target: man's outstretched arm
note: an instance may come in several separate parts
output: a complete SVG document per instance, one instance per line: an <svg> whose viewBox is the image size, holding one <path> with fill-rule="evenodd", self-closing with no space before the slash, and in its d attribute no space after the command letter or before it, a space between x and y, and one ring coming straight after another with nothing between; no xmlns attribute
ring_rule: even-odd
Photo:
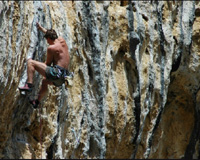
<svg viewBox="0 0 200 160"><path fill-rule="evenodd" d="M44 28L37 22L37 28L43 32L44 33L46 33L47 30Z"/></svg>

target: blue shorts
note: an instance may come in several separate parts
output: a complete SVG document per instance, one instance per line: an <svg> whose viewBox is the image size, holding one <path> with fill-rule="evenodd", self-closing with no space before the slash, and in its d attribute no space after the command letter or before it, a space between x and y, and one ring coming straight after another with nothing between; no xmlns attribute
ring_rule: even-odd
<svg viewBox="0 0 200 160"><path fill-rule="evenodd" d="M58 87L59 86L60 86L65 82L65 78L64 77L67 71L68 74L68 70L65 69L59 66L55 65L56 66L47 66L47 67L45 71L46 75L46 79L50 81L51 83L52 81L54 85Z"/></svg>

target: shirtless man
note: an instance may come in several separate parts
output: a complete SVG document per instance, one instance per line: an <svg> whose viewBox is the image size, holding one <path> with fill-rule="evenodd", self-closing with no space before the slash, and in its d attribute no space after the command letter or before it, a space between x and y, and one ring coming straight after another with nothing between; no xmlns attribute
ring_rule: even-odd
<svg viewBox="0 0 200 160"><path fill-rule="evenodd" d="M48 89L48 85L51 85L60 86L65 82L64 77L64 76L68 74L68 67L70 60L69 54L68 51L68 47L65 41L62 37L58 37L56 32L52 29L48 30L44 28L38 23L37 24L37 28L45 34L44 36L46 39L49 46L47 49L47 57L45 63L40 62L30 59L27 60L27 73L28 77L26 83L24 87L20 87L18 88L22 91L32 91L33 83L33 78L35 70L41 74L44 77L42 83L40 90L38 94L38 99L30 101L34 108L37 108L41 100L44 96Z"/></svg>

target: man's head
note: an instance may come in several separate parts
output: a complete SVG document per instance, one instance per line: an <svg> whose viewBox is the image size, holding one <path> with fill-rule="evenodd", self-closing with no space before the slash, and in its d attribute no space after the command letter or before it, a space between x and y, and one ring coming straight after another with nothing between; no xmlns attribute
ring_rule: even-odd
<svg viewBox="0 0 200 160"><path fill-rule="evenodd" d="M48 30L47 30L44 36L46 39L51 38L49 39L54 40L58 38L57 33L54 31L56 30L50 29Z"/></svg>

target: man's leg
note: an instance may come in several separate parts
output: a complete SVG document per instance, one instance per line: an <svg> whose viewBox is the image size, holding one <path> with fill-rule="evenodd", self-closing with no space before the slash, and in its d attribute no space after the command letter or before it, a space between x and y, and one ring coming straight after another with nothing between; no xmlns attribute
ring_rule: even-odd
<svg viewBox="0 0 200 160"><path fill-rule="evenodd" d="M27 72L28 77L27 82L28 83L32 84L33 82L33 78L35 70L39 72L42 76L46 77L45 71L47 66L45 63L40 62L30 59L26 62L28 63Z"/></svg>
<svg viewBox="0 0 200 160"><path fill-rule="evenodd" d="M45 95L48 90L48 85L52 85L53 83L49 81L45 78L44 78L42 82L42 84L40 90L38 94L38 101L41 101L42 99Z"/></svg>
<svg viewBox="0 0 200 160"><path fill-rule="evenodd" d="M42 99L45 95L48 90L48 85L53 85L53 83L46 79L46 74L42 81L42 85L41 86L38 94L38 98L36 99L31 100L29 101L33 106L33 108L38 108L38 106L40 103ZM29 78L33 75L34 72L33 71ZM36 69L35 69L35 70L39 71ZM29 66L31 66L30 64ZM30 71L29 73L31 73Z"/></svg>
<svg viewBox="0 0 200 160"><path fill-rule="evenodd" d="M48 85L54 84L53 83L49 81L45 78L44 78L42 82L42 84L40 90L38 94L39 94L37 99L32 100L28 101L33 105L33 108L38 108L38 106L40 103L40 102L45 95L48 90Z"/></svg>
<svg viewBox="0 0 200 160"><path fill-rule="evenodd" d="M27 81L24 87L20 87L18 88L22 91L28 91L28 92L32 91L33 83L33 78L35 70L39 72L42 76L46 77L45 71L47 67L48 66L44 63L39 62L31 59L28 59L27 62L27 74L28 76Z"/></svg>

